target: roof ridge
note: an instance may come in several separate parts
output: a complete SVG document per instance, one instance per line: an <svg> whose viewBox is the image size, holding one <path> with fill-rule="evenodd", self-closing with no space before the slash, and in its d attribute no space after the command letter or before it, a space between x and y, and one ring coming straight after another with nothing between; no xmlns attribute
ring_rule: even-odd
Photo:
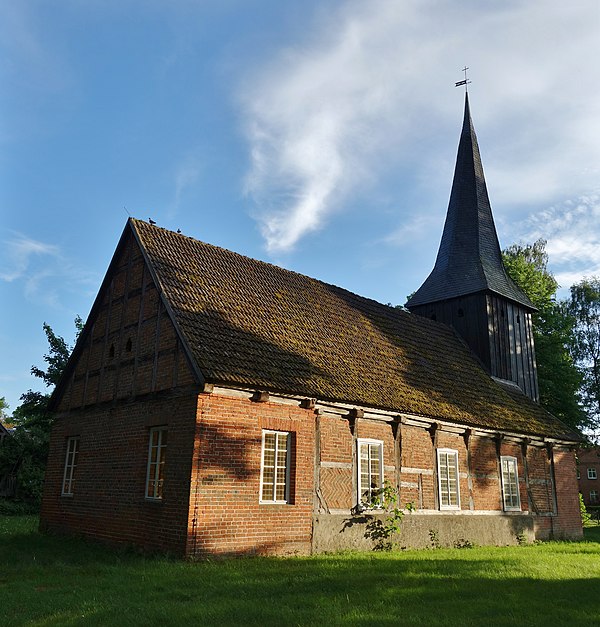
<svg viewBox="0 0 600 627"><path fill-rule="evenodd" d="M294 275L303 279L313 281L329 288L334 288L364 301L369 301L381 307L385 307L392 312L400 312L404 315L412 315L400 305L393 305L382 302L370 297L359 294L339 285L327 282L303 273L266 261L242 254L227 248L204 241L182 233L178 233L168 228L150 224L137 218L130 217L129 220L136 225L143 225L142 228L162 230L176 237L183 237L190 241L203 246L221 251L227 254L275 269L280 272L288 273Z"/></svg>

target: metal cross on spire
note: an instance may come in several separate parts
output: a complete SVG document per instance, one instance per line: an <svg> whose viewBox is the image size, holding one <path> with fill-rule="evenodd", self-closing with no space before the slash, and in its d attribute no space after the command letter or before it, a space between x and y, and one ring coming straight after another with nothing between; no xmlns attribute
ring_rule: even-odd
<svg viewBox="0 0 600 627"><path fill-rule="evenodd" d="M464 80L459 81L455 83L456 87L464 85L465 86L465 90L467 93L468 89L468 85L472 82L467 78L467 70L470 69L466 66L461 70L464 72L465 76Z"/></svg>

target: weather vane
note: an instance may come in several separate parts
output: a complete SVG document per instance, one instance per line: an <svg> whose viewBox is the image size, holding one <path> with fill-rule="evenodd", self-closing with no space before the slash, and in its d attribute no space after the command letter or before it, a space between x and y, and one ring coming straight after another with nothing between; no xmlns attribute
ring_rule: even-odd
<svg viewBox="0 0 600 627"><path fill-rule="evenodd" d="M468 84L472 82L467 78L467 70L470 69L466 66L465 66L462 71L464 72L465 76L464 80L459 81L455 83L455 86L458 87L463 85L465 86L465 90L467 93L468 89Z"/></svg>

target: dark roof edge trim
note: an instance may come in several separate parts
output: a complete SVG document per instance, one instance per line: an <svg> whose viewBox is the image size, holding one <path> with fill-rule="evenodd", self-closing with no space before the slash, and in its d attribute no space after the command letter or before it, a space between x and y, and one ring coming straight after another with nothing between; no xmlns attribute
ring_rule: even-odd
<svg viewBox="0 0 600 627"><path fill-rule="evenodd" d="M487 293L497 295L530 311L531 312L536 312L539 310L532 303L528 305L522 301L520 301L510 297L503 293L489 288L477 290L470 292L466 292L454 295L449 297L436 300L426 300L414 302L415 298L414 296L403 305L408 309L412 307L418 307L437 304L468 296Z"/></svg>
<svg viewBox="0 0 600 627"><path fill-rule="evenodd" d="M64 371L60 379L51 395L48 405L48 410L53 411L61 400L64 389L71 377L75 365L82 351L91 328L93 326L91 322L96 316L97 311L100 306L101 297L107 288L114 272L115 266L125 244L129 223L129 219L123 230L116 248L114 252L98 292L86 319L84 327L78 337L74 348L68 360Z"/></svg>
<svg viewBox="0 0 600 627"><path fill-rule="evenodd" d="M162 302L175 329L177 335L183 347L187 358L197 379L197 383L202 386L206 383L206 378L200 369L193 354L192 350L187 339L183 333L177 321L170 303L165 295L163 287L150 259L145 247L135 226L135 222L132 218L128 218L128 223L131 227L134 237L142 253L143 257L157 288Z"/></svg>

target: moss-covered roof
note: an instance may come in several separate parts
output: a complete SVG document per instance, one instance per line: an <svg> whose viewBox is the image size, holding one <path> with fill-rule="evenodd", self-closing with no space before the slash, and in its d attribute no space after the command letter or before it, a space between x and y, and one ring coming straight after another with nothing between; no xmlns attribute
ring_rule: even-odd
<svg viewBox="0 0 600 627"><path fill-rule="evenodd" d="M134 219L130 222L175 317L175 321L192 352L192 356L207 382L242 386L414 414L476 426L565 439L578 439L578 435L523 395L511 393L490 379L465 345L449 327L357 295L343 289Z"/></svg>

